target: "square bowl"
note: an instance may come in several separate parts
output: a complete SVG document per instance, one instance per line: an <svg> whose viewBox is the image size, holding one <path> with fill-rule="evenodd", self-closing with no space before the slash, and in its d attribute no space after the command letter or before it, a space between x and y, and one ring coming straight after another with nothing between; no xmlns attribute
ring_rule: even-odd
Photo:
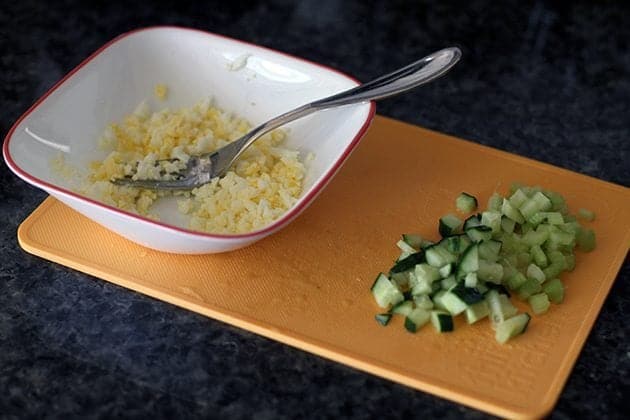
<svg viewBox="0 0 630 420"><path fill-rule="evenodd" d="M151 27L125 33L103 46L68 74L22 115L9 131L3 145L4 159L11 170L25 181L45 191L78 212L122 236L144 246L164 252L194 254L223 252L247 246L283 228L305 210L332 178L362 138L375 114L374 102L343 107L309 116L287 125L286 146L299 151L303 157L311 152L314 158L307 164L302 192L295 204L272 223L258 230L241 234L212 234L187 229L174 210L164 209L157 221L104 204L75 192L72 179L60 177L51 163L61 153L66 162L77 168L86 168L91 161L105 158L104 152L98 148L98 141L107 126L131 113L144 100L154 107L189 107L204 98L212 97L220 108L246 119L254 126L300 105L357 86L357 80L332 69L262 47L193 29L174 27ZM157 84L166 84L169 89L168 100L159 103L151 96Z"/></svg>

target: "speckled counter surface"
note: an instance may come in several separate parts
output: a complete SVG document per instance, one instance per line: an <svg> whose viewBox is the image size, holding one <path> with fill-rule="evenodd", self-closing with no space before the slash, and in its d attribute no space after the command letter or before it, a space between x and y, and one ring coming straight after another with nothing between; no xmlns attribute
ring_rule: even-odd
<svg viewBox="0 0 630 420"><path fill-rule="evenodd" d="M0 132L5 135L14 121L55 82L106 41L136 27L160 24L191 26L274 48L334 67L365 81L443 46L460 45L465 56L448 78L404 96L379 103L376 112L627 186L630 182L630 7L627 2L578 2L566 7L543 3L474 1L461 8L439 2L418 5L414 2L286 1L288 0L209 3L179 1L170 3L130 2L126 6L100 1L90 8L70 2L13 2L0 6ZM106 283L22 252L16 241L16 227L46 196L15 177L2 161L0 171L0 418L107 418L112 417L203 418L485 418L483 413L380 379ZM630 303L630 266L626 261L555 408L551 418L622 418L630 390L630 359L627 314Z"/></svg>

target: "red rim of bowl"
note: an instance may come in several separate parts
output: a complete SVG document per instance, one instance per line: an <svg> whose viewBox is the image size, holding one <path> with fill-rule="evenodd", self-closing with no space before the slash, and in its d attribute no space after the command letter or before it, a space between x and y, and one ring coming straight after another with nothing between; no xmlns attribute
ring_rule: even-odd
<svg viewBox="0 0 630 420"><path fill-rule="evenodd" d="M9 152L9 143L18 125L29 115L49 96L74 74L112 45L129 36L140 32L164 29L171 29L198 32L208 36L220 38L265 50L316 66L337 74L359 84L359 80L330 67L262 46L205 31L198 29L167 25L141 28L126 32L110 40L90 55L57 82L19 117L5 137L3 145L3 154L9 168L19 176L30 183L41 188L50 189L75 198L110 210L121 215L135 219L176 232L211 238L230 239L239 239L255 237L270 233L299 214L302 209L309 204L337 172L364 135L368 128L375 113L375 103L370 101L370 107L367 117L362 126L344 151L331 168L317 184L313 186L306 196L302 198L299 204L289 210L281 217L269 225L261 229L241 234L226 234L208 233L182 228L146 218L80 195L69 190L49 183L33 176L20 168L14 161Z"/></svg>

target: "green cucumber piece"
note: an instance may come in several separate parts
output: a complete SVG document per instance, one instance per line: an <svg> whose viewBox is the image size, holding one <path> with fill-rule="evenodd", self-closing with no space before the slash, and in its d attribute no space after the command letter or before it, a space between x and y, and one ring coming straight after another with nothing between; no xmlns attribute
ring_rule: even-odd
<svg viewBox="0 0 630 420"><path fill-rule="evenodd" d="M520 288L527 280L527 278L522 273L517 271L514 275L510 277L506 280L506 284L508 288L512 290L516 290Z"/></svg>
<svg viewBox="0 0 630 420"><path fill-rule="evenodd" d="M580 208L578 211L577 216L582 219L586 221L594 221L596 216L594 212L583 208Z"/></svg>
<svg viewBox="0 0 630 420"><path fill-rule="evenodd" d="M453 318L450 313L440 310L432 310L431 313L431 322L434 327L437 331L441 333L446 332L450 332L454 330Z"/></svg>
<svg viewBox="0 0 630 420"><path fill-rule="evenodd" d="M528 196L520 189L517 189L510 197L508 200L511 206L516 209L520 208L520 207L524 202L528 200Z"/></svg>
<svg viewBox="0 0 630 420"><path fill-rule="evenodd" d="M469 237L465 234L459 234L445 238L440 242L444 242L444 245L449 252L459 255L471 244Z"/></svg>
<svg viewBox="0 0 630 420"><path fill-rule="evenodd" d="M507 296L499 293L495 290L490 290L486 295L486 299L489 308L491 321L494 327L502 322L517 314L518 310L511 302Z"/></svg>
<svg viewBox="0 0 630 420"><path fill-rule="evenodd" d="M390 274L407 271L413 268L420 263L425 262L425 252L422 250L418 251L418 252L411 254L405 258L396 262L394 266L389 270Z"/></svg>
<svg viewBox="0 0 630 420"><path fill-rule="evenodd" d="M455 316L461 314L466 309L468 305L463 301L455 294L449 290L441 297L441 302L444 307L451 315Z"/></svg>
<svg viewBox="0 0 630 420"><path fill-rule="evenodd" d="M440 277L445 278L449 276L454 272L455 268L455 264L453 263L449 263L439 269L439 273Z"/></svg>
<svg viewBox="0 0 630 420"><path fill-rule="evenodd" d="M426 309L428 310L433 309L434 305L432 300L431 299L428 295L418 295L413 298L416 307Z"/></svg>
<svg viewBox="0 0 630 420"><path fill-rule="evenodd" d="M479 242L492 239L492 228L484 225L480 225L475 227L471 227L465 230L465 232L471 240L473 242Z"/></svg>
<svg viewBox="0 0 630 420"><path fill-rule="evenodd" d="M535 264L531 263L527 268L526 274L528 278L533 279L535 279L540 284L542 284L546 279L546 277L542 269Z"/></svg>
<svg viewBox="0 0 630 420"><path fill-rule="evenodd" d="M469 273L476 272L479 268L478 244L474 243L469 246L463 253L457 269L458 275L457 273L458 278L466 277L464 276Z"/></svg>
<svg viewBox="0 0 630 420"><path fill-rule="evenodd" d="M528 298L528 302L533 312L537 315L543 314L549 309L550 303L547 293L539 293L533 295Z"/></svg>
<svg viewBox="0 0 630 420"><path fill-rule="evenodd" d="M481 221L482 225L487 226L491 228L492 233L496 233L500 232L501 228L501 220L502 214L498 211L484 211L482 214Z"/></svg>
<svg viewBox="0 0 630 420"><path fill-rule="evenodd" d="M495 191L489 198L487 204L487 209L490 211L500 211L503 198L497 193Z"/></svg>
<svg viewBox="0 0 630 420"><path fill-rule="evenodd" d="M576 243L579 249L585 252L589 252L595 249L596 245L596 240L594 232L592 229L580 229L577 234Z"/></svg>
<svg viewBox="0 0 630 420"><path fill-rule="evenodd" d="M403 234L402 236L402 240L411 247L416 250L416 251L420 249L424 243L425 242L421 235L417 234Z"/></svg>
<svg viewBox="0 0 630 420"><path fill-rule="evenodd" d="M375 318L378 323L383 326L385 326L388 324L392 317L392 314L390 313L383 313L375 315Z"/></svg>
<svg viewBox="0 0 630 420"><path fill-rule="evenodd" d="M477 209L478 203L476 197L465 192L461 192L456 199L456 207L460 212L465 213L469 213L474 211Z"/></svg>
<svg viewBox="0 0 630 420"><path fill-rule="evenodd" d="M498 260L502 245L502 242L495 240L491 240L486 241L482 241L479 245L479 258L483 259L490 262L495 262Z"/></svg>
<svg viewBox="0 0 630 420"><path fill-rule="evenodd" d="M562 303L564 298L564 288L563 284L560 279L554 278L549 280L542 285L542 289L547 295L550 301L557 304Z"/></svg>
<svg viewBox="0 0 630 420"><path fill-rule="evenodd" d="M457 297L461 301L466 305L470 305L478 302L484 300L484 295L477 290L476 288L472 287L467 287L464 282L459 282L448 291ZM473 275L476 273L468 273Z"/></svg>
<svg viewBox="0 0 630 420"><path fill-rule="evenodd" d="M403 315L401 316L406 316L414 309L414 305L413 301L409 300L406 300L399 303L392 307L391 312L394 314Z"/></svg>
<svg viewBox="0 0 630 420"><path fill-rule="evenodd" d="M525 313L521 313L500 323L496 327L495 338L497 342L503 344L512 338L517 336L525 332L531 318L529 314Z"/></svg>
<svg viewBox="0 0 630 420"><path fill-rule="evenodd" d="M462 221L456 216L452 214L448 214L439 219L439 232L442 237L447 237L456 234L458 230L462 225Z"/></svg>
<svg viewBox="0 0 630 420"><path fill-rule="evenodd" d="M425 252L426 262L431 265L437 268L440 268L450 263L455 263L457 260L457 256L449 251L441 244L434 245L426 249Z"/></svg>
<svg viewBox="0 0 630 420"><path fill-rule="evenodd" d="M534 245L530 250L534 263L538 266L542 268L546 267L549 263L547 256L539 245Z"/></svg>
<svg viewBox="0 0 630 420"><path fill-rule="evenodd" d="M463 230L465 231L473 227L476 227L481 225L481 216L480 214L476 214L469 217L464 221Z"/></svg>
<svg viewBox="0 0 630 420"><path fill-rule="evenodd" d="M511 234L513 233L516 225L516 222L510 218L504 215L501 219L501 227L502 231L506 233Z"/></svg>
<svg viewBox="0 0 630 420"><path fill-rule="evenodd" d="M477 271L477 275L478 279L483 281L490 282L497 284L501 284L503 276L503 267L501 264L494 262L489 262L479 258L479 267Z"/></svg>
<svg viewBox="0 0 630 420"><path fill-rule="evenodd" d="M379 273L371 288L371 290L376 302L380 307L385 308L395 305L404 300L402 292L391 282L387 276L382 273Z"/></svg>
<svg viewBox="0 0 630 420"><path fill-rule="evenodd" d="M522 300L527 300L530 296L539 292L542 290L541 285L538 281L532 278L527 278L525 282L516 290L518 297Z"/></svg>
<svg viewBox="0 0 630 420"><path fill-rule="evenodd" d="M454 275L452 275L448 277L441 280L441 288L445 290L449 290L457 284L457 281Z"/></svg>
<svg viewBox="0 0 630 420"><path fill-rule="evenodd" d="M471 273L467 273L464 279L464 283L465 287L470 288L474 288L478 285L478 280L477 276L475 272L469 272Z"/></svg>
<svg viewBox="0 0 630 420"><path fill-rule="evenodd" d="M502 214L506 216L510 220L516 223L521 224L525 222L524 218L516 206L514 206L510 200L504 199L502 204L501 209Z"/></svg>
<svg viewBox="0 0 630 420"><path fill-rule="evenodd" d="M487 290L494 290L500 294L502 294L508 297L508 298L512 296L511 295L506 287L501 284L498 284L490 282L487 282L483 284L486 286Z"/></svg>
<svg viewBox="0 0 630 420"><path fill-rule="evenodd" d="M482 300L467 307L464 313L468 324L472 324L488 316L489 314L489 308L486 300Z"/></svg>
<svg viewBox="0 0 630 420"><path fill-rule="evenodd" d="M402 256L403 257L398 259L403 259L412 254L417 252L418 250L413 247L406 242L402 239L396 243L396 244L399 249L404 253L406 253L406 255Z"/></svg>
<svg viewBox="0 0 630 420"><path fill-rule="evenodd" d="M412 333L414 333L423 326L430 320L431 314L429 310L421 308L416 308L408 314L405 319L404 325L406 330Z"/></svg>
<svg viewBox="0 0 630 420"><path fill-rule="evenodd" d="M440 278L440 274L438 269L426 263L422 263L415 266L414 273L415 280L412 285L412 295L428 294L432 292L432 283Z"/></svg>
<svg viewBox="0 0 630 420"><path fill-rule="evenodd" d="M446 308L443 303L442 300L444 296L447 292L446 290L440 290L432 296L432 300L436 309L446 311Z"/></svg>
<svg viewBox="0 0 630 420"><path fill-rule="evenodd" d="M520 206L519 205L519 210L523 217L527 220L531 218L534 214L541 211L545 211L549 210L552 206L551 202L541 191L537 191Z"/></svg>

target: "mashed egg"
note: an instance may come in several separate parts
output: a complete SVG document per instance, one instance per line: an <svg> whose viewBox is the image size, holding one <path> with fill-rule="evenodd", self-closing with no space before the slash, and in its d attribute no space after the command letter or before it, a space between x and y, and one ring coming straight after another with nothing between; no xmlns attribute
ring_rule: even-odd
<svg viewBox="0 0 630 420"><path fill-rule="evenodd" d="M155 177L155 160L177 157L184 165L189 156L211 152L238 138L250 130L250 124L243 119L226 112L213 105L210 100L202 100L190 108L152 112L145 102L140 104L136 110L121 121L108 127L100 140L101 146L110 152L104 160L91 162L88 182L82 193L110 205L132 212L157 219L157 215L152 213L152 207L161 198L175 194L178 198L178 210L189 217L189 227L194 230L215 233L244 233L262 228L276 220L294 204L301 193L305 168L298 152L284 147L285 132L275 131L264 136L247 149L226 175L194 190L185 192L161 192L113 185L110 180L137 172L139 178Z"/></svg>

